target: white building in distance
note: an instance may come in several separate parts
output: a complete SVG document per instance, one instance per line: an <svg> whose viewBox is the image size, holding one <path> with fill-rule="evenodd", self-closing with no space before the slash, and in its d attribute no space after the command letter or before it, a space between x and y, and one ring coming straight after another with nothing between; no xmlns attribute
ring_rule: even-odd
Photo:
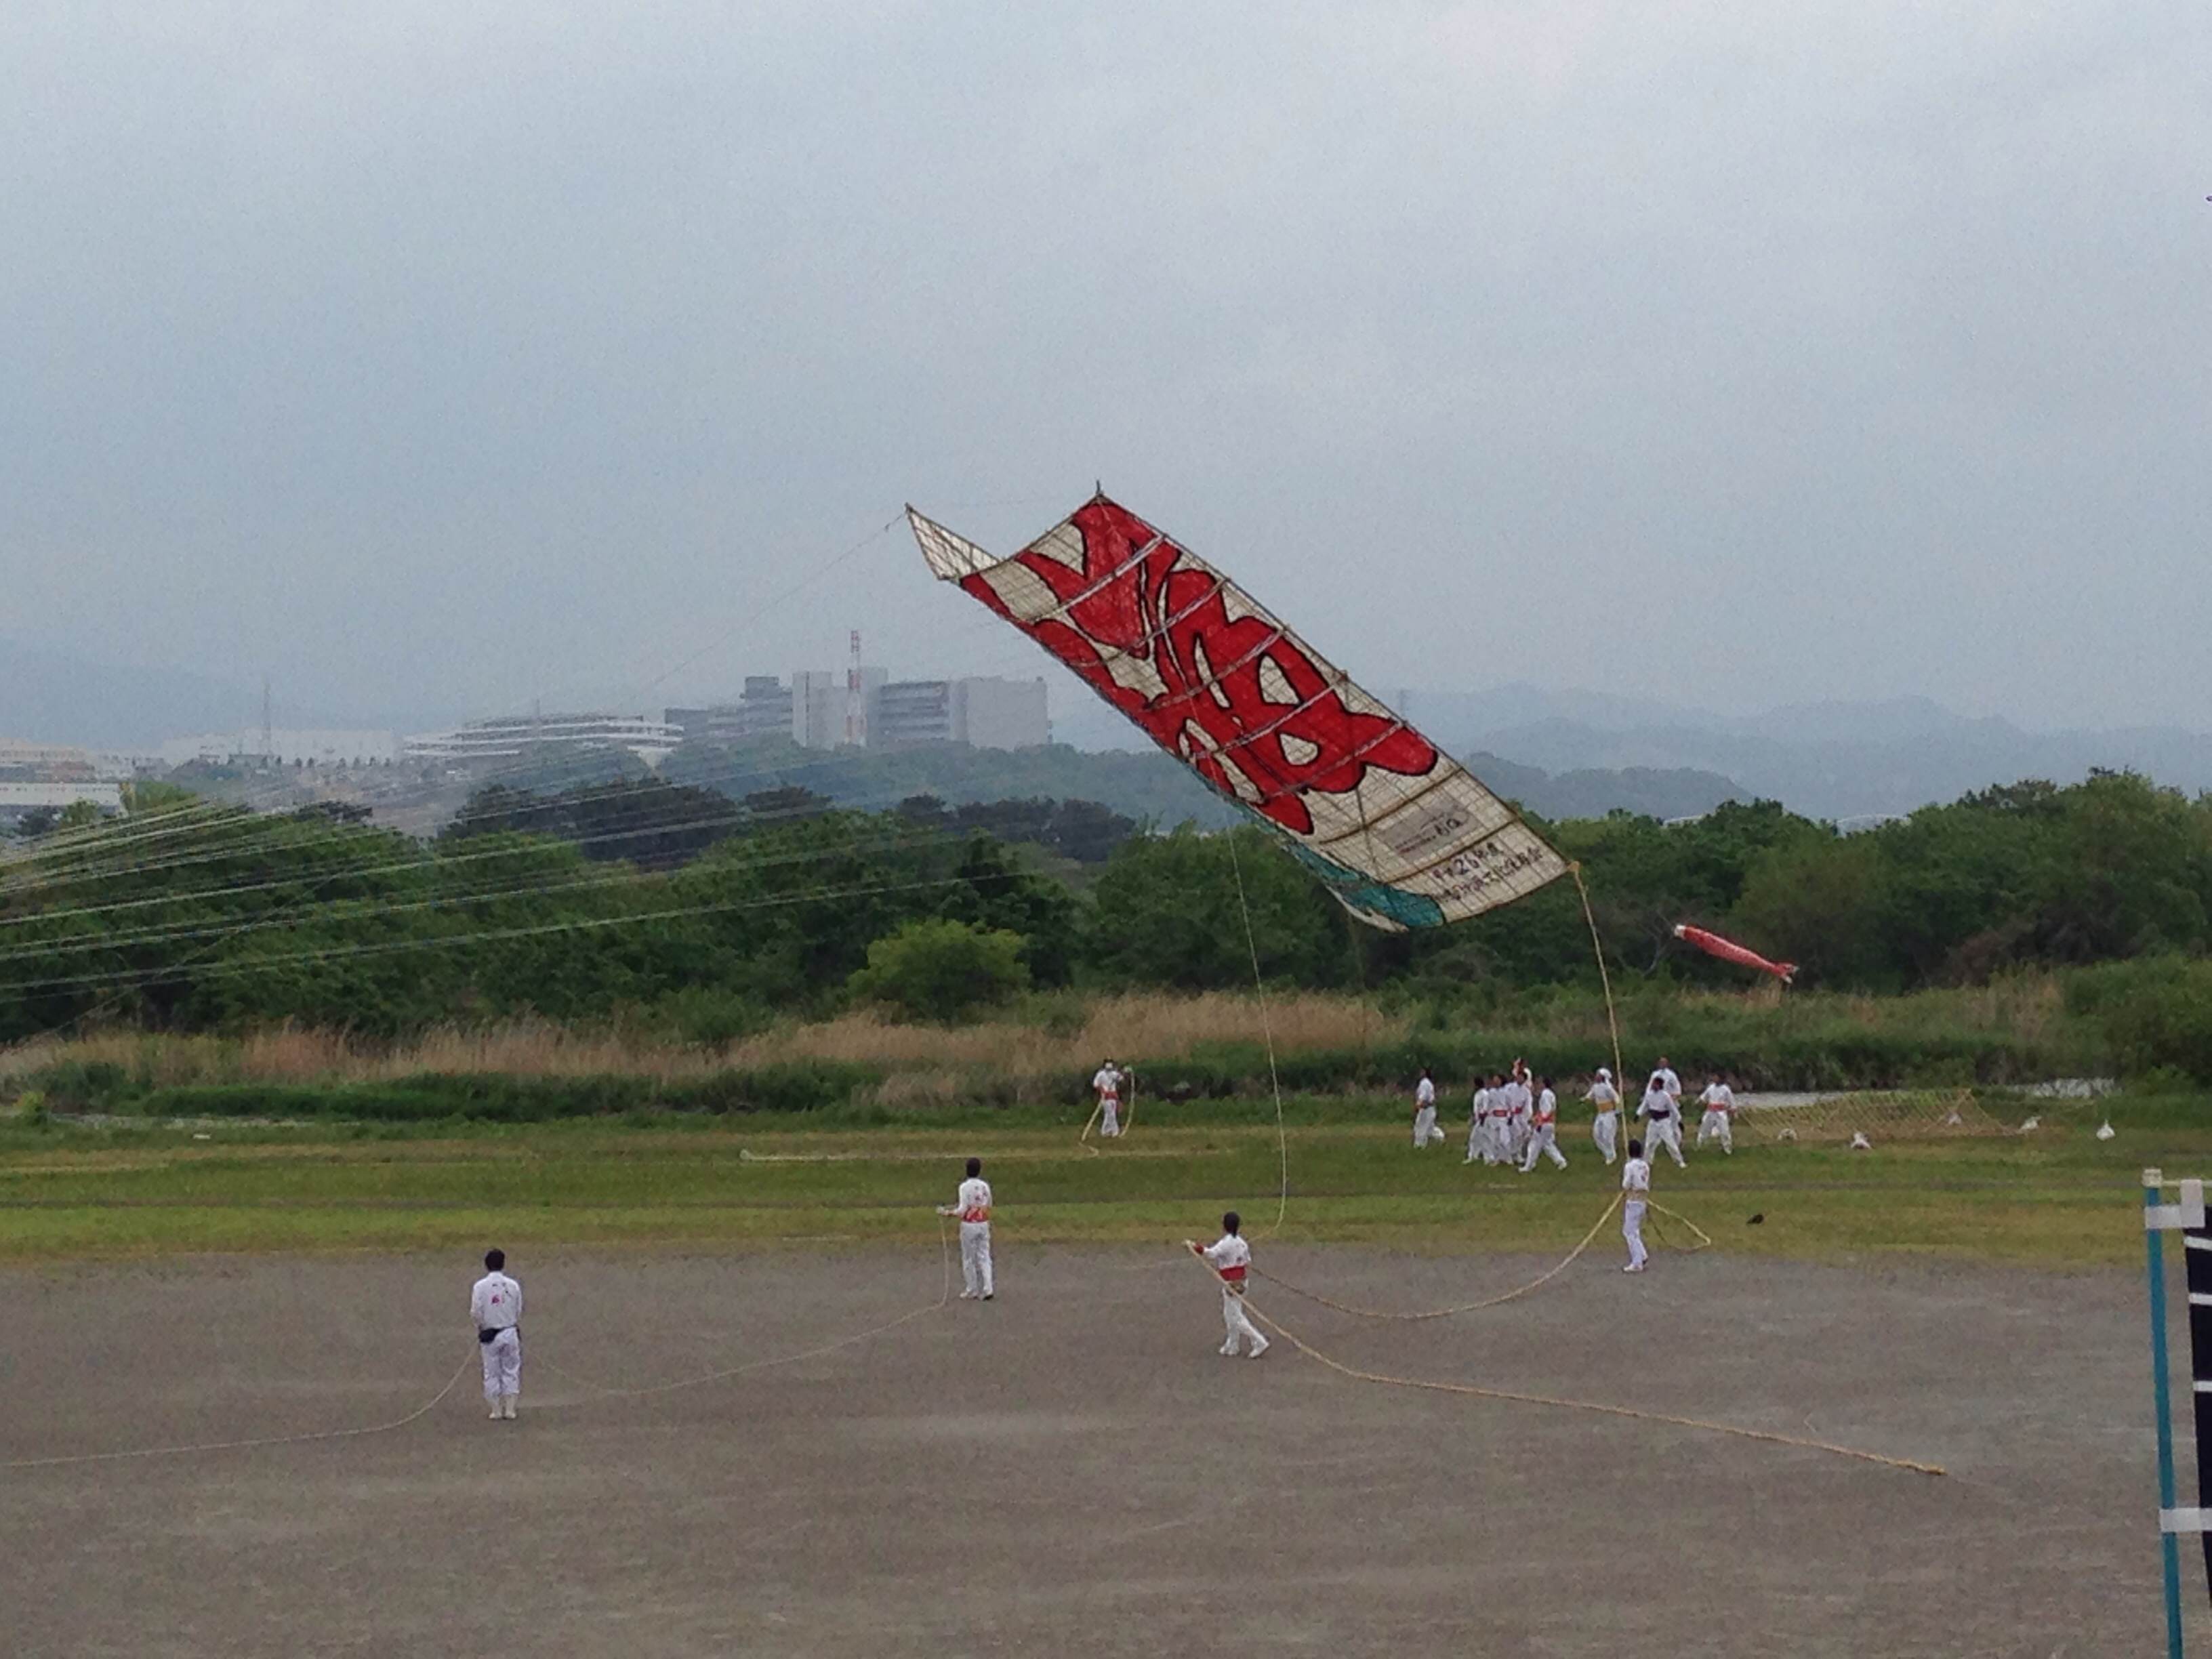
<svg viewBox="0 0 2212 1659"><path fill-rule="evenodd" d="M173 767L199 762L222 763L236 760L264 760L280 763L337 767L389 763L400 757L400 745L396 735L390 731L281 728L207 734L170 740L161 744L159 752L162 763Z"/></svg>
<svg viewBox="0 0 2212 1659"><path fill-rule="evenodd" d="M867 745L873 705L888 678L882 668L864 666L859 669L859 697L854 698L847 672L795 671L792 678L791 737L801 748L821 749Z"/></svg>
<svg viewBox="0 0 2212 1659"><path fill-rule="evenodd" d="M886 747L908 744L952 742L980 748L1009 750L1044 745L1051 740L1045 681L968 677L961 679L890 682L880 688L870 733L871 745Z"/></svg>
<svg viewBox="0 0 2212 1659"><path fill-rule="evenodd" d="M503 717L472 722L450 731L407 737L401 744L401 758L408 762L466 765L519 759L533 750L626 750L654 768L681 742L682 733L671 724L641 714L579 713Z"/></svg>

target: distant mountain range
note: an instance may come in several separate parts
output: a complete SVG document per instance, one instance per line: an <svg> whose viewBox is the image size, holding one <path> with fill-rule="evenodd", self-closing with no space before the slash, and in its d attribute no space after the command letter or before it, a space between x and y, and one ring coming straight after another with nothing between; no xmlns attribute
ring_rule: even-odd
<svg viewBox="0 0 2212 1659"><path fill-rule="evenodd" d="M261 692L258 685L172 667L97 662L17 639L0 637L0 738L53 743L124 753L152 753L167 738L254 729L261 724ZM274 723L279 726L408 731L439 728L451 720L435 712L395 709L343 712L297 703L279 687L274 702Z"/></svg>
<svg viewBox="0 0 2212 1659"><path fill-rule="evenodd" d="M1808 816L1838 820L1904 812L1982 788L2031 777L2075 782L2095 769L2133 769L2191 793L2212 788L2212 735L2162 727L2029 732L2003 719L1963 717L1923 698L1792 705L1747 719L1589 694L1553 694L1522 684L1478 695L1414 692L1413 717L1448 748L1485 750L1547 769L1686 769L1720 773L1748 794L1777 799Z"/></svg>
<svg viewBox="0 0 2212 1659"><path fill-rule="evenodd" d="M1476 693L1377 688L1428 734L1498 787L1545 812L1547 793L1567 793L1578 812L1637 792L1622 781L1632 776L1668 781L1653 786L1667 800L1773 798L1808 816L1845 821L1903 812L1990 786L2033 777L2073 782L2096 768L2133 769L2191 793L2212 788L2212 735L2164 726L2031 732L2004 719L1963 717L1925 698L1793 704L1752 717L1733 717L1671 703L1512 683ZM1117 717L1101 705L1092 709L1055 709L1055 733L1079 745L1129 746ZM1516 783L1515 768L1547 775L1542 787ZM1704 809L1686 805L1677 810L1638 806L1669 817Z"/></svg>

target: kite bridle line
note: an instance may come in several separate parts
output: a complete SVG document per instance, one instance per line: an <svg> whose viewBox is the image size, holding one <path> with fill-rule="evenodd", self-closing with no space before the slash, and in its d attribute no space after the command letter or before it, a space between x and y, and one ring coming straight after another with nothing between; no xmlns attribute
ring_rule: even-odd
<svg viewBox="0 0 2212 1659"><path fill-rule="evenodd" d="M1622 1060L1619 1027L1603 943L1595 917L1579 861L1570 861L1567 867L1575 882L1591 938L1605 1001L1614 1066L1615 1091L1622 1097L1617 1109L1621 1111L1626 1124L1626 1074Z"/></svg>
<svg viewBox="0 0 2212 1659"><path fill-rule="evenodd" d="M1279 1144L1279 1179L1278 1214L1268 1232L1279 1231L1286 1214L1288 1184L1287 1142L1284 1120L1284 1108L1267 994L1261 969L1237 843L1235 828L1227 832L1237 894L1250 957L1269 1068Z"/></svg>

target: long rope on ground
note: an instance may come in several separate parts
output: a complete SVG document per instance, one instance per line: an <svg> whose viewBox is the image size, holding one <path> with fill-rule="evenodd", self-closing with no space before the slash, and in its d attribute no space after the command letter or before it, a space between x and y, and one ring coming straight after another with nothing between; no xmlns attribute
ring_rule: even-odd
<svg viewBox="0 0 2212 1659"><path fill-rule="evenodd" d="M1647 1199L1648 1210L1652 1213L1667 1217L1680 1224L1697 1237L1697 1243L1681 1248L1685 1253L1692 1253L1711 1246L1715 1241L1686 1217ZM1662 1231L1655 1226L1655 1232Z"/></svg>
<svg viewBox="0 0 2212 1659"><path fill-rule="evenodd" d="M947 1307L952 1295L949 1236L942 1217L939 1224L942 1276L940 1294L935 1302L861 1331L793 1353L751 1361L669 1382L629 1388L606 1386L580 1376L542 1357L532 1363L603 1398L635 1398L665 1394L725 1380L756 1371L793 1364L828 1354L888 1332Z"/></svg>
<svg viewBox="0 0 2212 1659"><path fill-rule="evenodd" d="M1280 1174L1278 1214L1268 1231L1273 1233L1282 1227L1287 1207L1288 1178L1287 1140L1284 1121L1284 1108L1267 994L1256 949L1256 941L1248 904L1234 830L1226 836L1231 853L1237 894L1247 940L1261 1020L1275 1112Z"/></svg>
<svg viewBox="0 0 2212 1659"><path fill-rule="evenodd" d="M1621 1205L1621 1195L1616 1194L1589 1231L1565 1257L1541 1275L1517 1287L1483 1299L1445 1308L1412 1312L1400 1312L1364 1308L1346 1304L1292 1284L1255 1266L1250 1273L1291 1293L1352 1316L1381 1321L1417 1322L1452 1316L1502 1305L1525 1297L1557 1277L1583 1254Z"/></svg>
<svg viewBox="0 0 2212 1659"><path fill-rule="evenodd" d="M1633 1407L1462 1383L1411 1377L1360 1370L1326 1354L1248 1301L1247 1311L1305 1356L1343 1376L1370 1383L1589 1413L1705 1431L1764 1443L1799 1448L1926 1475L1942 1476L1948 1473L1943 1467L1814 1439ZM1218 1282L1220 1274L1200 1258L1193 1257Z"/></svg>
<svg viewBox="0 0 2212 1659"><path fill-rule="evenodd" d="M465 1358L447 1382L427 1401L398 1419L368 1426L161 1447L19 1459L0 1463L0 1469L16 1470L264 1448L360 1437L390 1432L409 1426L440 1405L477 1361L473 1353Z"/></svg>

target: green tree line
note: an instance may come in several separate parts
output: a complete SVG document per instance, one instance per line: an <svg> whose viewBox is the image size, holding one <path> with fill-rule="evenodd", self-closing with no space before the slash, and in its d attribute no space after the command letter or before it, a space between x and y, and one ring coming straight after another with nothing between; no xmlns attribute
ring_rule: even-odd
<svg viewBox="0 0 2212 1659"><path fill-rule="evenodd" d="M884 813L841 811L794 787L734 801L692 787L595 785L541 797L513 789L481 795L455 826L428 842L322 811L274 817L157 799L115 824L55 830L0 870L0 1037L18 1038L90 1018L192 1030L289 1019L381 1033L528 1012L571 1021L647 1009L690 1036L731 1035L779 1011L821 1012L861 996L944 1018L1023 985L1235 988L1252 982L1375 990L1445 1009L1541 986L1594 985L1597 969L1578 893L1565 882L1473 922L1433 933L1383 936L1354 924L1263 831L1148 833L1091 804L1025 801L957 809L921 797ZM1731 805L1673 826L1628 814L1536 825L1581 866L1615 981L1741 986L1743 973L1674 941L1676 922L1701 923L1802 966L1801 985L1876 992L1976 983L2019 968L2154 963L2161 985L2212 945L2212 806L2122 773L2065 787L2032 781L1990 790L1849 836L1767 803ZM2190 999L2162 1003L2140 983L2084 994L2186 1023Z"/></svg>

